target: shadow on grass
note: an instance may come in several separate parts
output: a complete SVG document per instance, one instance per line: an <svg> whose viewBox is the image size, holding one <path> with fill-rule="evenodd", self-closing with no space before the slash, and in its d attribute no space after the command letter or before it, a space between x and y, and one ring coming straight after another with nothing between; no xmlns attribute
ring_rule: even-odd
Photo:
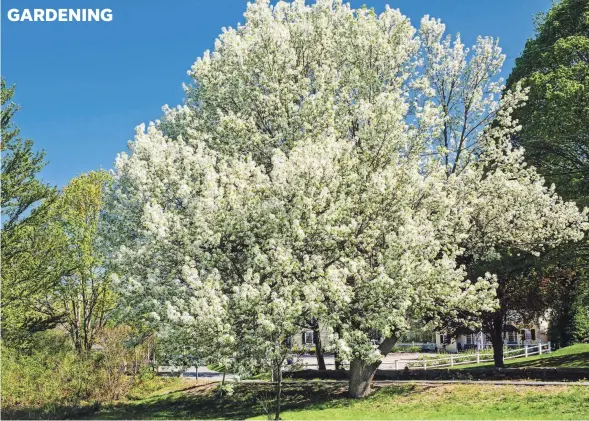
<svg viewBox="0 0 589 421"><path fill-rule="evenodd" d="M7 408L3 407L0 413L0 418L4 420L7 419L37 419L41 420L48 419L79 419L92 416L101 406L97 403L82 406L54 405L49 405L39 408L27 408L23 407L15 408Z"/></svg>
<svg viewBox="0 0 589 421"><path fill-rule="evenodd" d="M506 366L511 368L530 367L563 367L578 368L589 367L589 351L577 353L562 355L559 356L549 355L544 358L539 358L531 361L513 362L506 364Z"/></svg>
<svg viewBox="0 0 589 421"><path fill-rule="evenodd" d="M274 412L275 397L272 385L249 384L245 383L235 386L233 396L220 397L211 385L192 387L179 392L159 396L139 402L127 402L104 408L99 412L90 417L96 419L184 419L192 418L203 419L242 419L259 416L264 416ZM346 394L347 390L345 386L333 384L307 383L299 385L288 384L283 387L282 402L282 411L302 410L309 407L316 409L339 408L344 408L352 404L354 400L348 399ZM415 391L415 386L409 385L393 388L389 387L382 391L377 391L376 394L385 393L389 395L409 395Z"/></svg>

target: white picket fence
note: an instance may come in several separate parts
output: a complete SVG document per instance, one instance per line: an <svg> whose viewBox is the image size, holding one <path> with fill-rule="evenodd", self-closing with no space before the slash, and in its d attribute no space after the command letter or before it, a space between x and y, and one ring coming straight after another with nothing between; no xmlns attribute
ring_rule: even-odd
<svg viewBox="0 0 589 421"><path fill-rule="evenodd" d="M411 370L434 368L451 367L459 365L469 365L490 362L494 361L492 351L486 350L485 352L449 354L444 354L438 358L410 359L386 360L381 363L379 369L398 370L403 370L409 364ZM535 345L526 345L521 348L513 349L504 351L504 360L531 356L534 355L539 355L552 352L551 341L545 343L539 342ZM311 363L307 361L302 363L302 368L309 369L307 368L317 369L316 361ZM325 361L328 369L334 369L334 363ZM349 362L342 365L347 369L349 368Z"/></svg>
<svg viewBox="0 0 589 421"><path fill-rule="evenodd" d="M445 367L452 367L458 365L468 365L494 361L492 354L487 352L481 353L477 351L475 354L447 354L441 358L406 360L395 360L392 362L383 362L380 367L382 369L404 369L407 365L411 364L411 369L423 369ZM544 353L552 353L551 342L549 341L545 343L540 342L536 345L525 345L524 347L510 350L505 350L503 357L504 360L543 354Z"/></svg>
<svg viewBox="0 0 589 421"><path fill-rule="evenodd" d="M396 342L395 347L401 348L406 347L406 348L417 347L428 350L435 350L436 346L435 342L404 342L402 343L397 343Z"/></svg>

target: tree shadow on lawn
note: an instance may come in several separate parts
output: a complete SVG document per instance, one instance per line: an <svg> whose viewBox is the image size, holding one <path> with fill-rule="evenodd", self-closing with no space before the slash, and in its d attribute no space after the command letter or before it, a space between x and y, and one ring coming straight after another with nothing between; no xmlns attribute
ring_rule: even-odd
<svg viewBox="0 0 589 421"><path fill-rule="evenodd" d="M216 392L213 385L203 385L191 387L182 391L154 397L137 403L126 402L103 408L100 412L94 414L93 418L106 419L186 419L190 418L205 419L242 419L259 416L264 416L274 411L275 406L273 385L251 384L243 383L235 386L233 395L221 397ZM356 401L347 398L347 387L340 384L332 384L307 382L299 384L287 384L283 385L282 404L282 411L302 410L311 406L315 409L323 409L339 407L344 408ZM415 385L394 387L387 387L386 394L399 396L408 395L416 391Z"/></svg>
<svg viewBox="0 0 589 421"><path fill-rule="evenodd" d="M47 405L43 407L27 407L7 408L3 406L0 412L0 419L12 419L16 420L20 419L29 420L40 419L38 420L53 419L78 419L86 417L91 417L99 408L99 404L94 403L80 406L56 405Z"/></svg>
<svg viewBox="0 0 589 421"><path fill-rule="evenodd" d="M556 367L579 368L589 368L589 351L585 352L558 356L546 355L546 357L530 361L516 362L506 364L506 367L510 368L541 367Z"/></svg>

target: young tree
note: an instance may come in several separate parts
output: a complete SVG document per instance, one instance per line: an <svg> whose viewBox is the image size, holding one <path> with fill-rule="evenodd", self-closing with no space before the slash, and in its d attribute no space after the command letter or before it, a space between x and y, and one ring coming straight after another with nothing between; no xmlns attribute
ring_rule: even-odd
<svg viewBox="0 0 589 421"><path fill-rule="evenodd" d="M115 304L115 298L110 286L110 275L106 269L104 256L99 246L98 225L104 201L104 192L111 180L111 176L105 171L95 171L76 177L64 188L52 210L52 219L67 240L67 258L69 270L63 274L57 287L52 291L48 300L48 312L55 314L64 314L64 324L71 338L75 349L81 352L89 351L94 343L97 333L107 322L109 313Z"/></svg>
<svg viewBox="0 0 589 421"><path fill-rule="evenodd" d="M59 249L64 245L47 224L48 210L55 196L55 189L41 182L37 177L38 173L44 166L44 152L34 152L32 141L23 139L18 128L14 126L13 117L19 108L12 100L15 88L7 86L3 77L1 83L1 138L2 164L1 189L2 231L1 235L2 285L2 337L10 343L21 343L32 332L54 327L61 320L61 315L57 314L52 317L45 317L34 304L36 299L43 295L54 286L61 265Z"/></svg>
<svg viewBox="0 0 589 421"><path fill-rule="evenodd" d="M542 251L546 246L581 237L587 216L542 185L544 180L523 162L523 152L510 146L510 135L519 128L509 113L526 98L519 88L497 101L503 85L495 79L504 58L493 39L480 38L470 55L458 39L443 38L444 25L428 17L422 19L419 35L400 11L387 9L380 16L365 8L355 10L339 2L319 1L310 7L299 1L271 6L264 0L248 6L245 25L223 31L212 54L207 52L190 70L195 84L187 89L188 105L167 110L162 122L139 128L129 154L119 156L108 216L119 286L130 307L163 322L189 323L212 339L211 349L220 349L220 342L233 346L236 366L260 360L271 361L279 371L284 355L284 341L312 316L333 333L337 354L350 361L350 396L362 397L368 394L375 370L413 320L430 320L433 326L449 315L490 311L495 305L495 279L491 272L469 278L466 263L495 260L506 253ZM378 330L386 339L374 350L370 335Z"/></svg>

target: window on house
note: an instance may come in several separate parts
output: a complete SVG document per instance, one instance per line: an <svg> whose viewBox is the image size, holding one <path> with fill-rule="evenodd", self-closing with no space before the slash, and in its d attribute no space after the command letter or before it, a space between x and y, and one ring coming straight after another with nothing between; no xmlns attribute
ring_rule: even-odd
<svg viewBox="0 0 589 421"><path fill-rule="evenodd" d="M508 333L507 331L507 339L508 343L517 343L517 332L513 331L509 331Z"/></svg>
<svg viewBox="0 0 589 421"><path fill-rule="evenodd" d="M303 343L306 345L312 345L314 344L313 331L305 331L303 334Z"/></svg>
<svg viewBox="0 0 589 421"><path fill-rule="evenodd" d="M443 344L450 344L450 338L448 334L440 334L440 343Z"/></svg>
<svg viewBox="0 0 589 421"><path fill-rule="evenodd" d="M466 344L471 345L475 343L474 339L474 335L472 334L467 334L466 337Z"/></svg>

